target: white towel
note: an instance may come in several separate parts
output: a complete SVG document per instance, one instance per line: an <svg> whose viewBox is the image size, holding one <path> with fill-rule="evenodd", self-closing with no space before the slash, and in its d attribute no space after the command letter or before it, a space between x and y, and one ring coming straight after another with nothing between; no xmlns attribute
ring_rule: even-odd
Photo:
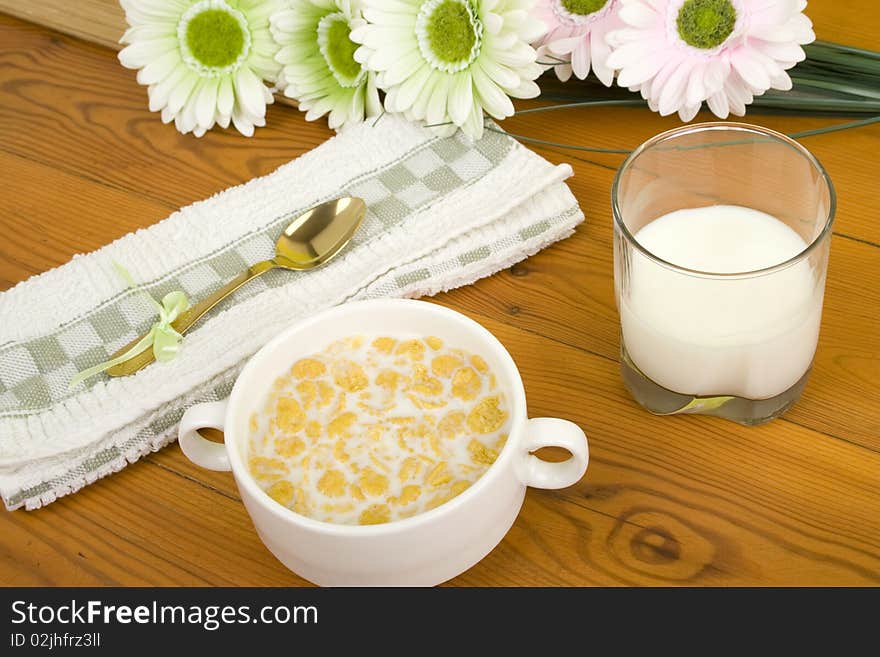
<svg viewBox="0 0 880 657"><path fill-rule="evenodd" d="M570 234L584 216L563 180L572 174L569 165L554 166L505 135L490 131L476 144L459 135L442 139L397 117L385 116L379 121L355 127L269 174L179 210L165 220L0 293L0 492L7 508L35 509L121 468L173 440L181 413L194 403L225 398L246 359L286 326L320 309L359 298L425 296L472 282L510 265ZM272 271L239 290L188 333L175 360L154 364L127 378L95 377L71 390L68 385L74 373L101 361L150 327L156 313L142 294L128 288L111 263L122 263L155 299L181 288L195 304L252 263L272 257L279 232L293 217L317 203L343 195L361 196L367 203L367 215L353 242L329 265L310 272Z"/></svg>

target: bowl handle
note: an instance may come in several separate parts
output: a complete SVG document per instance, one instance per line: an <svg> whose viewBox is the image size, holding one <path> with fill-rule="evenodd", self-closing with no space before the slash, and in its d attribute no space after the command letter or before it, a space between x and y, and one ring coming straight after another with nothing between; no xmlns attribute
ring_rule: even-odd
<svg viewBox="0 0 880 657"><path fill-rule="evenodd" d="M210 470L229 471L231 467L224 444L207 440L198 433L199 428L213 428L223 431L227 406L227 400L222 401L202 403L193 406L186 410L179 424L178 437L181 449L186 456L195 464Z"/></svg>
<svg viewBox="0 0 880 657"><path fill-rule="evenodd" d="M528 486L546 489L557 489L570 486L578 482L586 471L589 460L589 449L586 435L575 423L555 418L533 418L527 422L524 451L518 472L521 481ZM562 447L571 453L571 457L563 462L548 462L540 459L530 452L545 447Z"/></svg>

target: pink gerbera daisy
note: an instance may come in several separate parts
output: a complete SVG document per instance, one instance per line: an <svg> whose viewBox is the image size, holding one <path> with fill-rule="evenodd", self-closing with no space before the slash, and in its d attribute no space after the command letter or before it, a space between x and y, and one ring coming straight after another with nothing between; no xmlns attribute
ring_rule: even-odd
<svg viewBox="0 0 880 657"><path fill-rule="evenodd" d="M592 68L598 78L607 86L612 85L614 70L606 63L612 49L606 41L606 34L611 30L624 26L617 17L618 0L538 0L532 14L550 28L541 40L534 44L538 49L538 61L552 60L557 75L562 82L568 80L573 72L578 79L585 79Z"/></svg>
<svg viewBox="0 0 880 657"><path fill-rule="evenodd" d="M620 0L619 15L626 27L609 33L608 42L615 49L608 59L608 64L619 71L617 84L640 92L654 110L665 116L677 111L682 120L689 121L695 116L704 101L717 116L725 119L730 112L741 116L754 96L762 94L769 88L788 90L793 85L786 71L805 58L802 46L815 40L811 22L802 12L807 4L805 0Z"/></svg>

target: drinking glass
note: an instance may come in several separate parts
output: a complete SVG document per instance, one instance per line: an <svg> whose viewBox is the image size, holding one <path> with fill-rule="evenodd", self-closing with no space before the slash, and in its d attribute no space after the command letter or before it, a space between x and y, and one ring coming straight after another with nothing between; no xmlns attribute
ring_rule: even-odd
<svg viewBox="0 0 880 657"><path fill-rule="evenodd" d="M654 414L697 413L720 416L748 425L763 423L781 415L798 399L806 383L818 338L835 202L833 186L823 167L807 149L788 137L765 128L747 124L720 122L685 126L653 137L633 152L618 170L613 187L615 294L621 322L621 366L623 381L635 400ZM788 260L750 271L714 270L711 262L693 270L663 259L636 241L638 231L657 218L677 210L721 205L746 207L772 216L796 232L807 246ZM677 248L690 249L686 238L677 242ZM741 243L731 239L729 249L743 248Z"/></svg>

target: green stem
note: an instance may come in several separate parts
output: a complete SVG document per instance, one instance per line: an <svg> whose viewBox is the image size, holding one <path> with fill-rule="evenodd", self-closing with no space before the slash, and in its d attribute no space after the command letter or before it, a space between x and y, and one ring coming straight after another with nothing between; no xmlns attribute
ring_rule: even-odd
<svg viewBox="0 0 880 657"><path fill-rule="evenodd" d="M508 132L489 126L485 126L487 131L505 134L517 140L547 146L579 151L614 154L630 154L632 150L620 149L610 149L595 147L589 147L550 141ZM517 110L513 115L521 115L563 109L592 106L609 106L643 104L639 101L631 100L603 100L599 101L584 101ZM880 122L880 115L864 119L803 131L788 133L789 138L798 139L866 126Z"/></svg>
<svg viewBox="0 0 880 657"><path fill-rule="evenodd" d="M806 137L820 135L838 131L860 127L876 123L880 123L880 116L875 116L866 119L815 129L797 132L788 134L788 136L794 139L800 139Z"/></svg>
<svg viewBox="0 0 880 657"><path fill-rule="evenodd" d="M844 93L856 97L864 97L880 99L880 91L846 85L836 81L799 77L792 77L793 82L799 86L805 86L824 89L840 93Z"/></svg>
<svg viewBox="0 0 880 657"><path fill-rule="evenodd" d="M542 112L557 109L564 109L580 107L615 106L637 106L644 105L646 101L634 99L616 99L614 100L603 100L585 101L545 106L520 110L516 111L513 115L521 115Z"/></svg>
<svg viewBox="0 0 880 657"><path fill-rule="evenodd" d="M520 141L524 141L541 145L580 151L616 154L629 154L631 150L615 149L607 149L595 147L587 147L555 142L529 137L508 132L486 125L485 130L507 135Z"/></svg>
<svg viewBox="0 0 880 657"><path fill-rule="evenodd" d="M809 59L811 55L817 58L820 54L829 55L833 55L838 53L845 54L854 55L858 57L872 59L880 61L880 52L873 51L831 42L817 41L804 47Z"/></svg>

